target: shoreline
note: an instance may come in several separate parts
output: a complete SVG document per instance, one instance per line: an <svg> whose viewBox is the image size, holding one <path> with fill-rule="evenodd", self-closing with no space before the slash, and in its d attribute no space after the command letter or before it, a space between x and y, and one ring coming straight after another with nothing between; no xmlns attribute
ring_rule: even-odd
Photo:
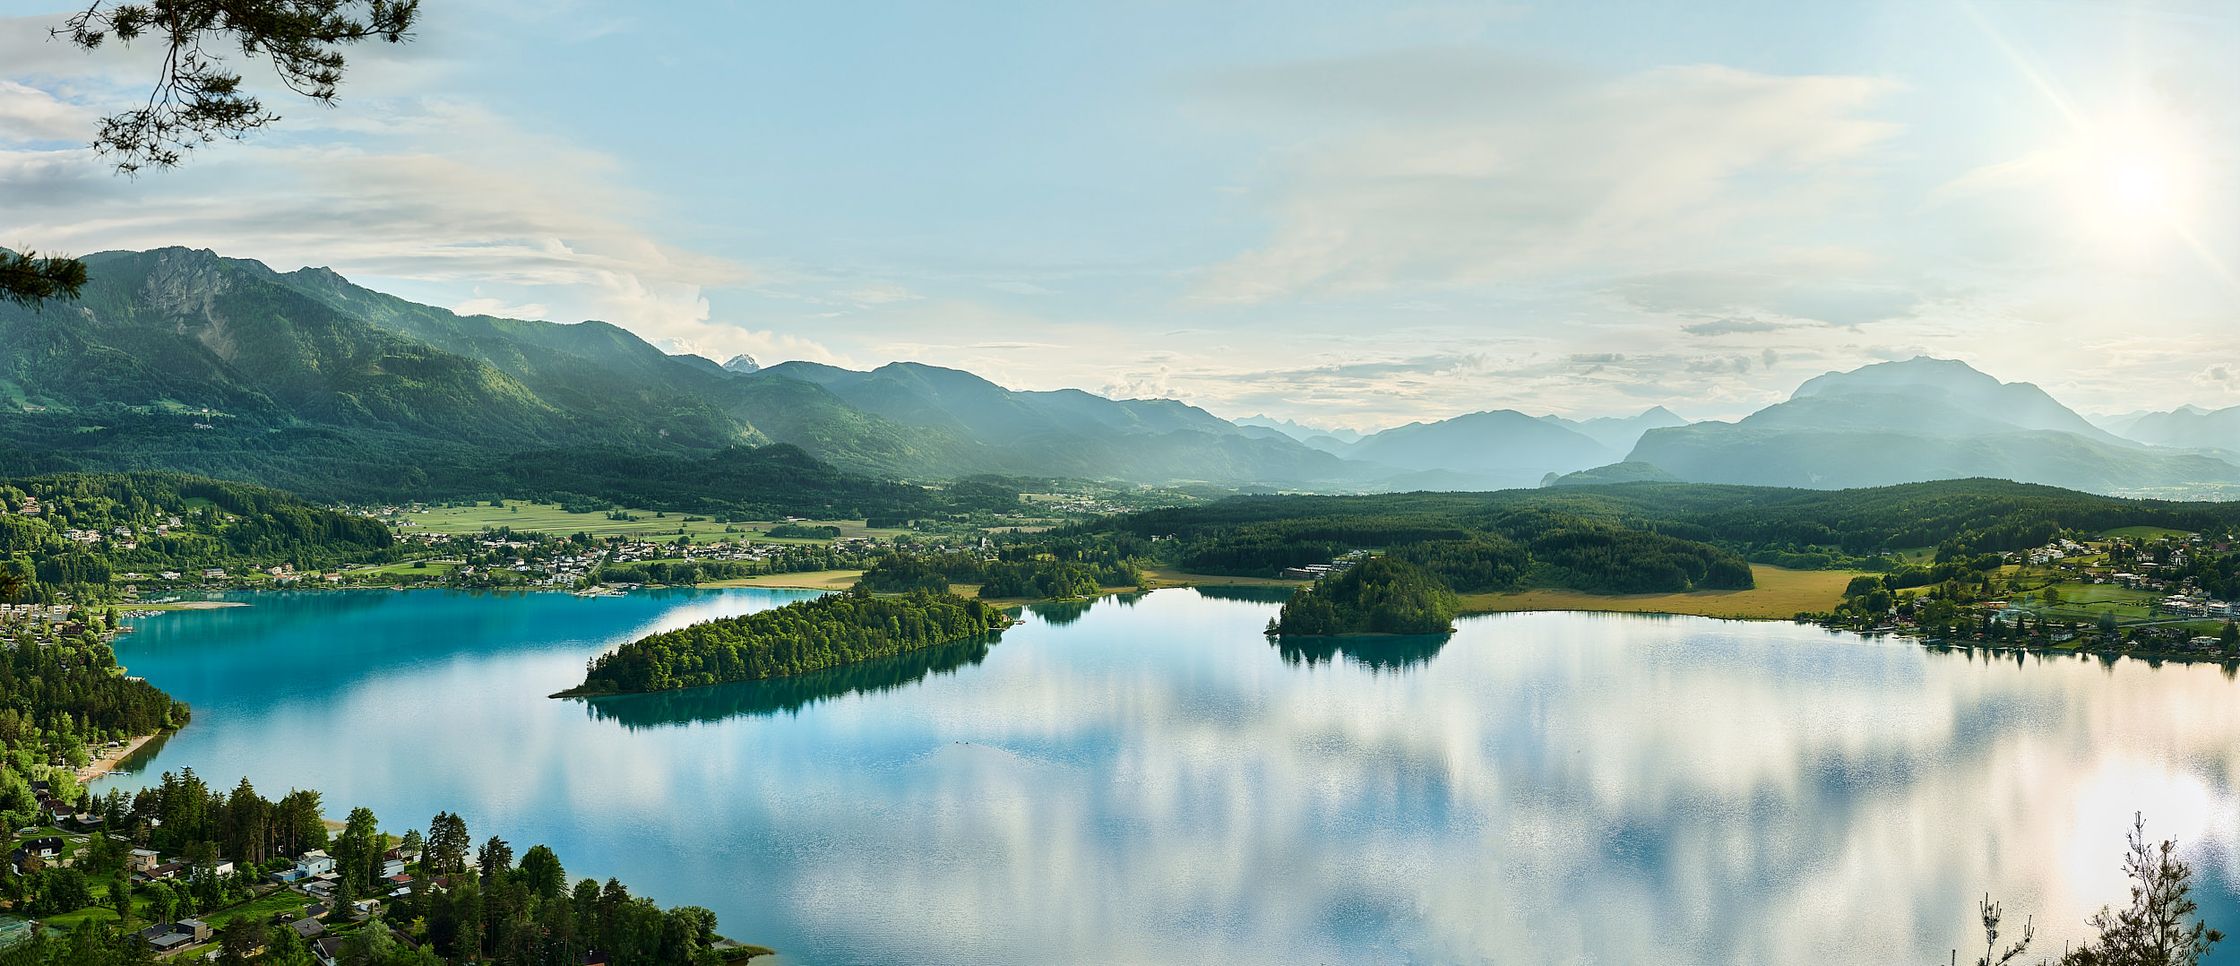
<svg viewBox="0 0 2240 966"><path fill-rule="evenodd" d="M106 751L76 771L76 780L81 787L115 771L120 764L164 733L159 732L137 737L125 742L112 758Z"/></svg>

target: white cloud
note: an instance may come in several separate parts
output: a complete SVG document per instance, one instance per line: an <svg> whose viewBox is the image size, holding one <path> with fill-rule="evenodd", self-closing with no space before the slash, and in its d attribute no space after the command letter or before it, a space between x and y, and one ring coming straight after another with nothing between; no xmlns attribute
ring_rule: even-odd
<svg viewBox="0 0 2240 966"><path fill-rule="evenodd" d="M0 142L90 140L92 129L90 115L43 90L8 80L0 80Z"/></svg>
<svg viewBox="0 0 2240 966"><path fill-rule="evenodd" d="M1216 104L1261 112L1323 104L1325 136L1294 159L1290 179L1268 202L1275 229L1266 244L1209 270L1197 295L1211 301L1252 302L1303 294L1347 294L1413 284L1462 285L1695 261L1707 250L1747 254L1779 251L1797 223L1858 189L1861 162L1895 127L1865 115L1893 85L1867 77L1780 77L1715 66L1672 67L1601 79L1487 52L1409 52L1289 67L1222 80L1213 87Z"/></svg>
<svg viewBox="0 0 2240 966"><path fill-rule="evenodd" d="M663 244L637 215L654 202L626 188L611 158L532 134L469 104L410 99L357 105L357 114L335 127L306 123L319 137L315 147L276 137L216 146L180 169L121 180L86 149L0 151L1 237L18 238L44 249L79 251L185 245L268 261L280 268L323 264L371 285L443 292L472 286L507 291L511 298L479 297L461 303L463 310L557 318L601 318L654 338L688 338L727 350L756 340L710 320L705 287L751 281L756 274L744 264Z"/></svg>

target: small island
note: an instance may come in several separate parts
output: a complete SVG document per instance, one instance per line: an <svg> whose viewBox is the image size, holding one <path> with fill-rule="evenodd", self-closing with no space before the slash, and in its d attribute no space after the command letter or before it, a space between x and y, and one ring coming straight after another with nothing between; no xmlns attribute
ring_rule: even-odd
<svg viewBox="0 0 2240 966"><path fill-rule="evenodd" d="M741 616L714 620L637 639L593 661L581 686L552 695L557 698L668 691L796 675L958 641L1005 628L1011 620L999 607L980 601L922 590L891 597L876 597L860 589Z"/></svg>
<svg viewBox="0 0 2240 966"><path fill-rule="evenodd" d="M1385 556L1371 557L1295 592L1266 629L1270 636L1330 636L1364 634L1443 634L1451 631L1459 600L1445 584L1420 567Z"/></svg>

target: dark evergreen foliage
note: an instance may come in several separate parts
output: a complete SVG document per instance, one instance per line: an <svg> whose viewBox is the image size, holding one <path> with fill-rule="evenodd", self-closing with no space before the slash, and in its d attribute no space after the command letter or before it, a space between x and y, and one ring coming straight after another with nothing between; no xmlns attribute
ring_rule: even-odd
<svg viewBox="0 0 2240 966"><path fill-rule="evenodd" d="M662 691L798 674L956 641L1003 628L1009 621L998 608L981 602L922 590L895 597L875 597L861 590L849 594L831 595L762 612L711 621L633 641L592 661L582 686L570 693L586 695Z"/></svg>
<svg viewBox="0 0 2240 966"><path fill-rule="evenodd" d="M1269 626L1269 634L1284 636L1321 636L1368 633L1391 634L1437 634L1449 632L1458 606L1454 593L1428 572L1412 564L1386 557L1371 558L1296 592Z"/></svg>

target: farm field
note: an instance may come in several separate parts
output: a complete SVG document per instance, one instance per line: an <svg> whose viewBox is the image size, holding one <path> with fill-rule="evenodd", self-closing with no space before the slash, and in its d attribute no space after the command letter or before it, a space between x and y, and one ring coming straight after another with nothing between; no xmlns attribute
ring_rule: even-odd
<svg viewBox="0 0 2240 966"><path fill-rule="evenodd" d="M849 589L862 574L861 570L844 569L840 570L810 571L760 575L699 583L701 588L754 587L836 591Z"/></svg>
<svg viewBox="0 0 2240 966"><path fill-rule="evenodd" d="M616 521L603 512L572 512L557 505L508 500L500 506L434 507L404 513L402 520L410 522L410 529L450 534L470 534L497 527L564 536L580 532L599 538L618 536L629 538L670 540L685 534L696 544L743 539L769 543L819 544L828 540L768 537L767 531L776 521L722 523L710 518L678 513L659 515L654 510L630 509L625 512L634 519ZM837 526L844 537L891 537L908 531L896 529L872 529L861 519L833 521L800 521L806 524Z"/></svg>
<svg viewBox="0 0 2240 966"><path fill-rule="evenodd" d="M1534 611L1583 611L1672 614L1741 619L1788 619L1801 612L1828 611L1841 602L1843 590L1856 573L1852 571L1802 571L1755 564L1751 566L1757 586L1748 590L1714 590L1656 594L1605 595L1569 590L1540 588L1514 592L1461 594L1463 613Z"/></svg>

